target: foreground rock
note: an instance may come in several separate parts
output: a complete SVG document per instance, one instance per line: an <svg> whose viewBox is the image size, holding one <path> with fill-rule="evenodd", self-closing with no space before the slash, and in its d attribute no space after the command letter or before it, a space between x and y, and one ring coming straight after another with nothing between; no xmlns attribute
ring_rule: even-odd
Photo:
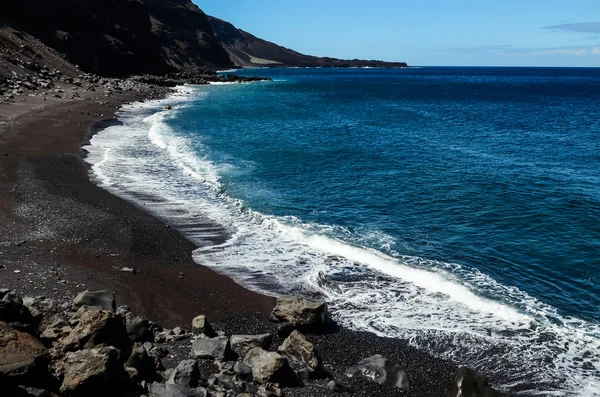
<svg viewBox="0 0 600 397"><path fill-rule="evenodd" d="M328 308L326 302L322 301L315 301L296 296L290 296L286 297L278 297L276 305L271 314L273 320L281 322L285 322L293 324L296 328L306 330L313 332L324 332L328 321Z"/></svg>
<svg viewBox="0 0 600 397"><path fill-rule="evenodd" d="M248 351L256 347L259 347L265 350L269 349L272 343L273 337L269 334L263 334L261 335L233 335L230 340L231 347L233 351L241 357L244 357Z"/></svg>
<svg viewBox="0 0 600 397"><path fill-rule="evenodd" d="M252 371L253 380L258 383L274 382L286 385L295 385L299 383L297 376L290 367L286 359L276 352L269 352L259 348L254 348L249 351L244 359L244 363L250 367Z"/></svg>
<svg viewBox="0 0 600 397"><path fill-rule="evenodd" d="M198 387L199 382L201 378L201 374L196 360L190 359L192 360L185 360L180 363L172 374L167 383L168 384L178 385L190 388L194 388Z"/></svg>
<svg viewBox="0 0 600 397"><path fill-rule="evenodd" d="M226 336L220 336L215 338L205 337L196 338L193 343L193 353L196 358L205 359L214 359L225 360L232 357L232 353L229 340Z"/></svg>
<svg viewBox="0 0 600 397"><path fill-rule="evenodd" d="M287 358L291 366L299 375L305 379L311 377L315 377L321 373L322 369L322 362L313 345L298 331L294 331L284 342L279 348L278 351Z"/></svg>
<svg viewBox="0 0 600 397"><path fill-rule="evenodd" d="M105 310L109 310L115 313L116 311L116 301L114 293L105 290L92 292L93 291L85 291L76 296L76 297L73 301L73 305L76 309L84 305L94 307L100 307Z"/></svg>
<svg viewBox="0 0 600 397"><path fill-rule="evenodd" d="M78 324L69 335L60 342L57 347L60 350L69 351L73 351L95 347L104 344L116 347L126 353L130 350L130 343L125 325L123 319L109 311L105 310L91 310L82 314Z"/></svg>
<svg viewBox="0 0 600 397"><path fill-rule="evenodd" d="M496 390L492 389L489 385L486 377L478 374L472 369L463 367L459 369L459 371L452 386L450 397L495 397L500 395Z"/></svg>
<svg viewBox="0 0 600 397"><path fill-rule="evenodd" d="M121 389L129 379L127 372L124 369L120 360L120 352L116 349L112 347L101 347L93 349L87 349L75 352L68 353L62 361L57 365L57 373L64 378L59 391L74 396L95 396Z"/></svg>
<svg viewBox="0 0 600 397"><path fill-rule="evenodd" d="M37 339L31 335L16 330L4 322L0 322L0 375L11 377L28 376L33 376L47 365L47 350L43 344Z"/></svg>
<svg viewBox="0 0 600 397"><path fill-rule="evenodd" d="M192 333L196 335L201 335L203 334L209 337L213 337L217 335L216 334L212 327L204 315L199 315L193 319L192 324Z"/></svg>
<svg viewBox="0 0 600 397"><path fill-rule="evenodd" d="M346 372L347 377L361 376L371 380L379 384L404 389L409 388L409 380L406 372L386 358L380 355L376 355L360 360L356 367L349 368Z"/></svg>

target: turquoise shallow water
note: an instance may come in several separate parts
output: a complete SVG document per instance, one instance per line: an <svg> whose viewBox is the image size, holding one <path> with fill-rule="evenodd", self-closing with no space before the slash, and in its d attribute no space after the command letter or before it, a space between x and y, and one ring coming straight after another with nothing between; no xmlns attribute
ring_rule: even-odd
<svg viewBox="0 0 600 397"><path fill-rule="evenodd" d="M194 253L197 260L231 276L247 287L274 294L293 291L326 295L344 325L410 341L432 353L478 367L503 384L504 389L525 394L599 395L600 389L600 106L600 69L420 68L403 70L353 69L298 69L248 70L242 74L270 76L274 82L187 88L168 100L131 106L120 114L124 124L95 136L89 153L98 184L134 201L142 202L206 247ZM222 226L229 236L226 244L211 244L211 232L193 228L205 219ZM172 112L160 111L167 102L176 106Z"/></svg>

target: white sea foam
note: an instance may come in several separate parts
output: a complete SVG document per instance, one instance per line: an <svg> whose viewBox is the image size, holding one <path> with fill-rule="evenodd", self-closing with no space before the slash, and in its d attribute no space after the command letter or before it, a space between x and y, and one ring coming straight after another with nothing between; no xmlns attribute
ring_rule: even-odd
<svg viewBox="0 0 600 397"><path fill-rule="evenodd" d="M271 295L294 292L320 293L328 299L339 322L348 327L406 339L414 345L436 354L480 369L507 390L520 390L514 394L562 395L592 397L600 395L600 326L582 320L560 316L555 309L512 287L502 285L479 271L454 264L401 255L394 252L383 253L367 246L384 248L393 245L393 237L375 230L365 230L355 236L335 225L305 224L299 218L266 216L245 207L242 202L228 195L220 182L219 168L202 155L201 145L172 130L168 123L188 102L207 100L209 93L201 88L182 87L168 99L127 105L118 113L123 125L110 127L92 138L87 159L92 165L92 176L99 185L146 208L180 229L201 246L193 255L197 261L231 277L245 286ZM173 106L173 110L163 110L167 104Z"/></svg>

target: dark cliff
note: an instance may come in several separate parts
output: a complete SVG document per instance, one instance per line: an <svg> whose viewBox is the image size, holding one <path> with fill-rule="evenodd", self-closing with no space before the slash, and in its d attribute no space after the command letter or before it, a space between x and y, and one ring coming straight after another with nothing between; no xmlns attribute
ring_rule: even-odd
<svg viewBox="0 0 600 397"><path fill-rule="evenodd" d="M227 53L214 36L206 15L189 0L15 0L0 3L0 18L3 24L30 34L64 55L68 61L79 66L84 71L113 76L123 76L142 73L161 74L176 70L203 67L219 68L233 65Z"/></svg>
<svg viewBox="0 0 600 397"><path fill-rule="evenodd" d="M386 62L374 60L347 60L306 55L259 38L236 27L230 23L211 16L208 16L213 31L229 54L231 59L237 67L263 66L312 67L406 67L407 63L399 62Z"/></svg>
<svg viewBox="0 0 600 397"><path fill-rule="evenodd" d="M407 65L402 63L388 63L377 61L342 60L305 55L253 36L220 19L209 17L189 0L3 0L0 3L0 28L9 28L30 35L83 71L102 75L119 77L140 74L164 75L170 72L189 71L206 68L217 69L236 67L261 66L346 67L401 67Z"/></svg>

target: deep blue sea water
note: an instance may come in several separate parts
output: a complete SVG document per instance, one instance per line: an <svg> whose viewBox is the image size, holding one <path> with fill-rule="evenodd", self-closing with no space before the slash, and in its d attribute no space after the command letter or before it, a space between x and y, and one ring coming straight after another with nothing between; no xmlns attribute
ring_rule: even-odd
<svg viewBox="0 0 600 397"><path fill-rule="evenodd" d="M93 178L102 186L151 210L204 246L193 254L198 262L230 276L247 287L270 294L317 293L327 297L340 323L352 328L405 339L433 354L478 368L504 389L518 394L599 396L600 386L600 69L524 68L417 68L397 70L373 69L253 69L237 73L273 77L273 82L180 88L170 99L126 106L119 115L124 124L95 135L89 148Z"/></svg>

